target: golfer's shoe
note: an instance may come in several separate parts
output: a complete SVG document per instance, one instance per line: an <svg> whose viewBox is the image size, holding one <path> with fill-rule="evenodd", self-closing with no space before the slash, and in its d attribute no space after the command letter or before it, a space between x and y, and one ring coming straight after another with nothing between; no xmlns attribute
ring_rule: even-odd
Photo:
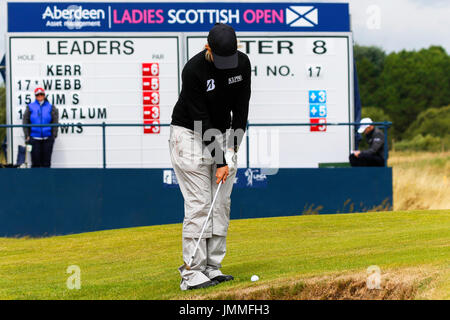
<svg viewBox="0 0 450 320"><path fill-rule="evenodd" d="M234 277L230 275L225 275L221 274L223 275L219 275L211 279L213 281L217 281L218 283L234 280Z"/></svg>
<svg viewBox="0 0 450 320"><path fill-rule="evenodd" d="M206 288L217 285L219 283L218 281L210 280L211 281L207 281L198 285L193 286L189 286L188 285L187 290L192 290Z"/></svg>

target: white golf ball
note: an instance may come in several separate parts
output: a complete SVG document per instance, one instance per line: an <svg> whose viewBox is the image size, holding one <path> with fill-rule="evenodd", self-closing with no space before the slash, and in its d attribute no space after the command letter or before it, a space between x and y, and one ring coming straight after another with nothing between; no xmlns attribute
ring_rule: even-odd
<svg viewBox="0 0 450 320"><path fill-rule="evenodd" d="M260 278L256 275L254 275L251 277L251 281L254 282L258 281L259 279Z"/></svg>

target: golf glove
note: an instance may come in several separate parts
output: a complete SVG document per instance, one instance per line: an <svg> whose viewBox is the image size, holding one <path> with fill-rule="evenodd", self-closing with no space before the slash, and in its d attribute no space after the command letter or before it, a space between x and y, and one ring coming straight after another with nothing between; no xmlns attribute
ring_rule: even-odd
<svg viewBox="0 0 450 320"><path fill-rule="evenodd" d="M237 167L237 156L234 150L232 149L227 149L225 153L225 160L230 170L235 170Z"/></svg>

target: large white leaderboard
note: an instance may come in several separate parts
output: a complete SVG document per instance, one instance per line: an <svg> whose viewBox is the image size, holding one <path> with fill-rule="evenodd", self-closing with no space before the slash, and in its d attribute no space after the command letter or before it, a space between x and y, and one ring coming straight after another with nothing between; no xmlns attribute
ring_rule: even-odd
<svg viewBox="0 0 450 320"><path fill-rule="evenodd" d="M106 151L108 167L168 167L167 144L167 128L162 130L157 126L151 126L152 123L169 123L173 106L177 100L180 87L179 76L180 66L180 40L178 36L160 36L153 34L146 36L85 37L69 36L21 37L10 37L10 56L19 58L11 60L11 106L12 123L20 125L26 104L34 100L33 89L39 86L44 88L50 102L59 109L60 123L70 124L111 123L149 123L147 127L107 127ZM67 126L60 128L52 159L52 167L103 167L102 127ZM17 145L24 143L22 129L14 129L13 142L13 150L17 150Z"/></svg>
<svg viewBox="0 0 450 320"><path fill-rule="evenodd" d="M61 10L69 7L63 3L36 3L30 9L30 28L24 31L11 20L25 4L20 2L9 2L8 9L7 61L8 65L8 122L20 125L26 105L34 100L33 90L38 86L45 88L49 100L59 109L60 124L122 123L140 123L145 127L110 127L106 129L106 156L108 168L171 168L168 152L168 127L151 126L155 123L170 123L172 110L181 89L181 71L186 61L205 47L207 31L214 23L169 23L171 17L183 17L174 13L184 10L222 10L223 5L238 10L230 19L240 14L239 22L231 20L238 33L239 49L249 55L252 66L252 94L249 119L250 124L275 124L269 127L249 127L249 167L277 167L282 168L317 167L322 163L334 163L347 162L349 152L352 148L353 136L352 127L324 126L324 123L353 122L353 71L352 36L343 20L348 19L348 5L324 4L313 5L269 3L200 4L176 3L120 3L110 4L83 2L73 8L96 10L97 14L80 21L94 26L79 28L58 27L56 14L43 22L33 20L33 12L48 12L46 8ZM54 148L52 167L103 167L102 129L98 127L84 127L77 125L60 128ZM131 22L139 11L157 10L164 21L158 26L146 24L141 32L136 32L134 23L124 28L126 12L130 12ZM15 157L18 145L24 145L23 130L19 128L9 131L10 156ZM241 168L247 165L247 141L245 138L238 156ZM314 126L291 127L275 126L288 123L310 123ZM101 20L96 29L93 17ZM68 10L66 21L73 21ZM337 20L336 14L340 9L342 13ZM258 18L266 23L256 24ZM105 13L105 22L102 18L102 9ZM293 19L293 12L297 14L297 20ZM42 13L35 18L42 20Z"/></svg>

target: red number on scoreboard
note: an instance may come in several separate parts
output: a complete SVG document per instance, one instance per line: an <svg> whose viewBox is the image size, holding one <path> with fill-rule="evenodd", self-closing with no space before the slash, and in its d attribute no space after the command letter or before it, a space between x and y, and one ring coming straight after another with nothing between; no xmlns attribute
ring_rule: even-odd
<svg viewBox="0 0 450 320"><path fill-rule="evenodd" d="M143 104L146 105L159 105L160 99L160 95L158 91L146 91L148 92L143 92Z"/></svg>
<svg viewBox="0 0 450 320"><path fill-rule="evenodd" d="M144 120L148 120L159 119L160 115L160 110L159 106L144 106L143 109L143 116Z"/></svg>
<svg viewBox="0 0 450 320"><path fill-rule="evenodd" d="M160 127L158 126L154 126L154 124L160 124L159 120L144 120L144 125L145 123L144 130L144 134L158 134L160 131Z"/></svg>
<svg viewBox="0 0 450 320"><path fill-rule="evenodd" d="M326 132L327 128L327 126L325 125L313 125L315 126L310 126L310 131L313 132ZM322 118L311 118L310 121L311 124L327 124L326 119Z"/></svg>
<svg viewBox="0 0 450 320"><path fill-rule="evenodd" d="M145 76L159 76L159 63L143 63L142 66L142 75Z"/></svg>
<svg viewBox="0 0 450 320"><path fill-rule="evenodd" d="M159 78L157 77L144 77L143 80L143 91L158 90L160 89L160 85Z"/></svg>

